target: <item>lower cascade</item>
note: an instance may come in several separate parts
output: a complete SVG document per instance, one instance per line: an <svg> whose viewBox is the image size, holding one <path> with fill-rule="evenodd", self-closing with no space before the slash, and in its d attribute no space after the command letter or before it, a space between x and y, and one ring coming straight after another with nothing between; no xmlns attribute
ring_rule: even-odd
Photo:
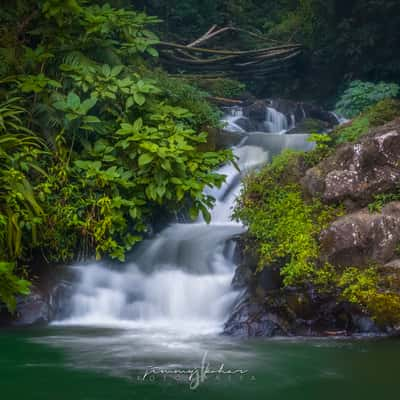
<svg viewBox="0 0 400 400"><path fill-rule="evenodd" d="M78 271L79 279L71 299L71 312L69 318L53 323L57 325L71 325L146 328L192 334L220 333L238 294L231 286L235 270L235 242L231 239L244 232L244 226L230 219L235 200L241 190L241 179L244 174L260 167L285 148L304 150L311 148L312 144L307 141L307 134L284 135L281 130L289 128L289 124L282 121L282 113L268 111L266 124L276 129L274 133L260 132L244 132L242 142L232 149L238 160L239 171L232 165L224 165L217 172L226 176L226 181L220 189L206 189L216 200L215 208L211 211L212 219L209 225L201 219L193 223L176 223L169 226L155 237L140 244L129 257L126 265L108 268L100 263L72 267ZM242 115L239 109L224 118L230 121L227 128L237 132L233 119Z"/></svg>

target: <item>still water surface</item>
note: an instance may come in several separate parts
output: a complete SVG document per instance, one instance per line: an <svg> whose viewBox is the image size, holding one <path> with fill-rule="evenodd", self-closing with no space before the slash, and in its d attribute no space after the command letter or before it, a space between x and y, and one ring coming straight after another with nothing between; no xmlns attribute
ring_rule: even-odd
<svg viewBox="0 0 400 400"><path fill-rule="evenodd" d="M363 339L357 340L311 339L235 340L216 335L179 336L174 343L170 336L150 331L143 335L143 329L82 328L72 327L51 327L40 330L1 331L0 336L0 387L1 399L41 400L54 399L98 400L159 399L258 399L271 400L364 399L398 399L400 384L399 364L400 356L400 341L395 339ZM143 376L150 366L171 370L200 368L204 354L211 369L220 369L223 362L223 371L242 369L248 373L229 376L225 374L211 375L195 390L190 389L187 376L148 376L143 382Z"/></svg>

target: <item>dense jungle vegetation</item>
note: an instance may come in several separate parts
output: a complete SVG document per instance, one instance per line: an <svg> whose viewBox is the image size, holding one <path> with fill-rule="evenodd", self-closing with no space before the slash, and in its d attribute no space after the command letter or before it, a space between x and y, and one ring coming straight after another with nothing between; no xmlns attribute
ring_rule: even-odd
<svg viewBox="0 0 400 400"><path fill-rule="evenodd" d="M260 251L261 267L282 257L291 258L282 271L287 285L313 280L323 285L344 286L347 298L361 303L376 300L370 307L376 309L390 303L398 313L398 299L378 297L376 276L369 269L360 274L351 267L339 276L327 266L317 271L313 263L319 251L315 236L342 209L327 207L317 201L310 203L304 200L294 177L285 175L300 159L312 166L332 151L337 144L358 138L369 129L398 115L398 103L392 99L399 95L400 53L392 50L400 46L400 2L384 0L280 0L276 1L238 0L227 1L99 0L6 0L0 8L0 298L12 311L16 304L15 295L29 293L30 264L35 257L50 263L65 263L92 256L124 260L125 253L146 236L153 222L163 215L171 216L186 209L193 219L201 212L207 221L214 199L203 194L204 186L219 186L225 178L213 172L218 166L233 159L230 151L216 151L207 142L207 132L219 126L219 110L208 102L208 96L239 97L247 90L260 97L277 95L305 99L321 99L349 118L357 117L350 126L318 141L317 150L306 156L286 153L259 174L248 178L244 194L239 201L235 216L248 224ZM259 37L268 38L269 43L300 43L304 53L293 65L257 81L235 77L208 82L172 77L160 66L157 45L160 39L189 44L214 25L239 27L254 35L234 31L225 36L226 43L216 42L215 46L244 49L261 47Z"/></svg>
<svg viewBox="0 0 400 400"><path fill-rule="evenodd" d="M36 253L48 262L67 262L96 254L97 259L105 255L122 260L126 251L143 238L154 216L163 213L174 214L187 205L193 218L201 211L207 221L213 199L203 194L204 187L222 184L223 178L212 171L232 157L229 151L213 152L201 151L199 147L207 141L206 126L214 126L218 120L217 111L207 104L202 93L184 84L177 86L167 75L153 66L152 58L158 57L154 46L158 40L152 30L159 20L132 9L122 9L95 2L49 1L13 1L1 7L0 72L1 87L0 94L0 297L12 311L15 307L15 293L27 293L29 286L24 268Z"/></svg>

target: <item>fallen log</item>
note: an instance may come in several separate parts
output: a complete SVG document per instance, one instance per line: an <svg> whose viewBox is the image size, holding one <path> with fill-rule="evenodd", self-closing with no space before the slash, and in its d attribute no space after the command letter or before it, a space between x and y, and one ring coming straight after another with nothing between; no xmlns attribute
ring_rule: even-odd
<svg viewBox="0 0 400 400"><path fill-rule="evenodd" d="M226 106L235 105L239 105L243 104L243 100L225 98L223 97L213 96L209 96L206 98L210 101L219 105L228 105Z"/></svg>

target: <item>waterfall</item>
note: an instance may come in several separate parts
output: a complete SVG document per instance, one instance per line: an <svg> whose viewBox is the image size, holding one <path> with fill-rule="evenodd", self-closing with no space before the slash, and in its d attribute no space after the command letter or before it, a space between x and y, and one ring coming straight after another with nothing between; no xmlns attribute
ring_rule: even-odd
<svg viewBox="0 0 400 400"><path fill-rule="evenodd" d="M286 116L275 109L270 107L267 107L267 117L265 123L265 127L266 125L267 132L276 133L284 133L287 129L288 131L289 125L288 120Z"/></svg>
<svg viewBox="0 0 400 400"><path fill-rule="evenodd" d="M68 319L55 323L61 324L95 326L128 327L173 331L175 335L184 332L189 334L216 333L220 331L238 294L230 287L236 266L234 262L235 242L231 239L245 231L242 225L231 220L232 208L241 188L241 179L244 174L265 164L273 154L279 153L283 148L289 147L305 149L311 145L306 142L306 135L283 135L279 133L288 125L281 114L269 109L269 122L278 134L256 133L249 133L233 151L237 158L240 172L232 165L223 165L218 172L226 176L226 183L220 188L206 189L207 193L217 200L212 212L212 223L206 224L201 218L193 223L175 223L166 228L154 238L144 241L129 255L128 260L123 266L109 268L98 263L74 267L78 272L79 280L71 300L72 313ZM232 120L242 115L241 110L236 108L230 114Z"/></svg>

